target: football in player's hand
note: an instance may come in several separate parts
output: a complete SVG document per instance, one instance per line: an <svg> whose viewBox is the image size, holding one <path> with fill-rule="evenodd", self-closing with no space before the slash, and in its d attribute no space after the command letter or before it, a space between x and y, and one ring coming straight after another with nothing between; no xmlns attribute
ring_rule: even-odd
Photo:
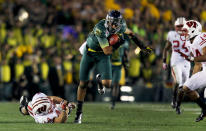
<svg viewBox="0 0 206 131"><path fill-rule="evenodd" d="M108 37L108 41L111 46L114 45L119 42L119 36L117 34L113 34Z"/></svg>

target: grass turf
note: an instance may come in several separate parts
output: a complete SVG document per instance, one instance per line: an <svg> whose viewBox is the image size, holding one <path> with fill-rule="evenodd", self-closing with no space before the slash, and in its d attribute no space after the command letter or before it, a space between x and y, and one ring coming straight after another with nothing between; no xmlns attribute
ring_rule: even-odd
<svg viewBox="0 0 206 131"><path fill-rule="evenodd" d="M19 113L18 108L18 103L0 103L0 131L61 131L67 131L71 130L76 131L92 131L97 130L114 131L112 130L121 131L125 130L128 131L148 131L152 130L173 131L197 131L206 130L206 119L198 123L194 122L195 118L197 117L201 110L194 104L189 104L183 103L183 114L177 116L176 114L169 104L164 104L158 103L154 104L148 103L117 103L116 110L110 110L110 106L109 103L84 103L84 111L82 124L72 124L75 116L75 111L73 111L66 124L36 124L33 119L29 116L24 116Z"/></svg>

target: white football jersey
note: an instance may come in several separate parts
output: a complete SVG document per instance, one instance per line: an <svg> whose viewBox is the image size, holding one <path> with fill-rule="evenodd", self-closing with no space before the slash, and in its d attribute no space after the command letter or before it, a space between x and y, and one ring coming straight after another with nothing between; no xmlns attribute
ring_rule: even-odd
<svg viewBox="0 0 206 131"><path fill-rule="evenodd" d="M203 51L202 51L205 46L206 48L206 33L201 33L200 35L196 36L192 44L190 44L190 47L189 45L191 51L194 56L195 57L202 56L203 55ZM202 64L203 69L205 70L206 68L206 62L201 62Z"/></svg>
<svg viewBox="0 0 206 131"><path fill-rule="evenodd" d="M30 115L30 116L34 118L36 123L53 123L54 119L55 118L59 116L60 112L59 108L51 102L51 105L48 111L49 112L37 113L34 111L35 106L36 106L43 103L45 99L46 100L50 99L45 95L46 94L41 93L38 93L34 95L32 99L33 100L29 102L27 108ZM41 100L38 99L41 98Z"/></svg>
<svg viewBox="0 0 206 131"><path fill-rule="evenodd" d="M180 53L177 52L180 52L185 55L188 56L190 55L189 48L188 50L187 41L186 43L184 37L179 35L176 31L170 31L168 34L167 39L172 45L172 51L171 62L171 66L175 65L176 63L183 62L187 62L187 63L189 62L185 60L184 57L181 56Z"/></svg>

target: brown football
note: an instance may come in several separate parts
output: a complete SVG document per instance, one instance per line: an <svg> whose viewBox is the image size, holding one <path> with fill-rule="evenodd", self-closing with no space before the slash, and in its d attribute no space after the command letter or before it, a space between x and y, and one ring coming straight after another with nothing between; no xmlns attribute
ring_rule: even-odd
<svg viewBox="0 0 206 131"><path fill-rule="evenodd" d="M115 45L119 40L119 36L117 34L113 34L109 36L108 39L110 45Z"/></svg>

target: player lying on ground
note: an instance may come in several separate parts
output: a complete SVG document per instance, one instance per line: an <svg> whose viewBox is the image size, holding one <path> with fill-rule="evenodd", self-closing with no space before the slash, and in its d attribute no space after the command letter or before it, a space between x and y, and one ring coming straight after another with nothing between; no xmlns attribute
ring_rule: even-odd
<svg viewBox="0 0 206 131"><path fill-rule="evenodd" d="M202 110L201 114L196 118L196 122L198 122L202 120L206 115L206 105L202 99L200 97L196 89L205 87L206 85L206 33L202 32L202 27L200 23L196 21L192 20L190 20L186 22L183 27L183 33L185 36L187 41L188 39L191 43L189 47L191 52L193 56L189 57L184 56L187 60L195 62L195 65L193 71L193 75L184 83L183 87L178 93L177 103L177 107L175 108L180 108L181 102L183 98L184 95L186 95L192 100L198 104ZM202 71L201 69L202 66Z"/></svg>
<svg viewBox="0 0 206 131"><path fill-rule="evenodd" d="M122 16L120 12L116 10L113 10L108 13L106 20L101 20L97 23L93 29L93 30L88 36L86 41L83 45L86 47L82 54L83 54L80 64L80 82L78 87L77 96L77 102L78 100L76 115L74 123L81 123L82 114L82 110L84 99L86 95L86 90L87 90L90 73L91 69L95 66L99 74L97 78L99 86L98 90L100 94L104 94L104 87L109 88L111 87L112 72L110 59L110 55L124 43L123 33L128 34L130 38L134 41L134 43L138 46L144 51L148 53L149 53L153 50L151 48L144 45L135 35L131 30L127 28L126 23ZM119 36L118 40L120 40L117 42L112 44L108 42L108 37L115 34Z"/></svg>
<svg viewBox="0 0 206 131"><path fill-rule="evenodd" d="M174 27L175 25L175 31L169 31L167 38L167 43L163 51L163 69L165 69L166 70L168 65L166 63L167 54L172 47L172 52L170 62L171 70L173 78L175 83L173 95L173 99L171 104L172 108L176 108L177 114L179 114L181 113L179 108L177 108L176 107L176 103L177 93L178 89L182 87L185 81L189 78L190 70L190 62L184 59L185 58L181 55L183 54L184 54L189 57L190 53L188 49L187 44L185 41L185 40L184 36L180 35L183 33L181 31L184 24L186 22L184 17L179 17L175 22ZM180 53L181 51L181 54Z"/></svg>
<svg viewBox="0 0 206 131"><path fill-rule="evenodd" d="M20 102L20 112L24 115L29 115L34 118L35 122L38 123L65 123L69 114L71 113L71 110L75 108L75 104L73 103L69 103L65 100L59 97L55 96L48 96L43 93L38 93L36 94L35 94L30 102L28 102L27 98L24 96L21 97Z"/></svg>

